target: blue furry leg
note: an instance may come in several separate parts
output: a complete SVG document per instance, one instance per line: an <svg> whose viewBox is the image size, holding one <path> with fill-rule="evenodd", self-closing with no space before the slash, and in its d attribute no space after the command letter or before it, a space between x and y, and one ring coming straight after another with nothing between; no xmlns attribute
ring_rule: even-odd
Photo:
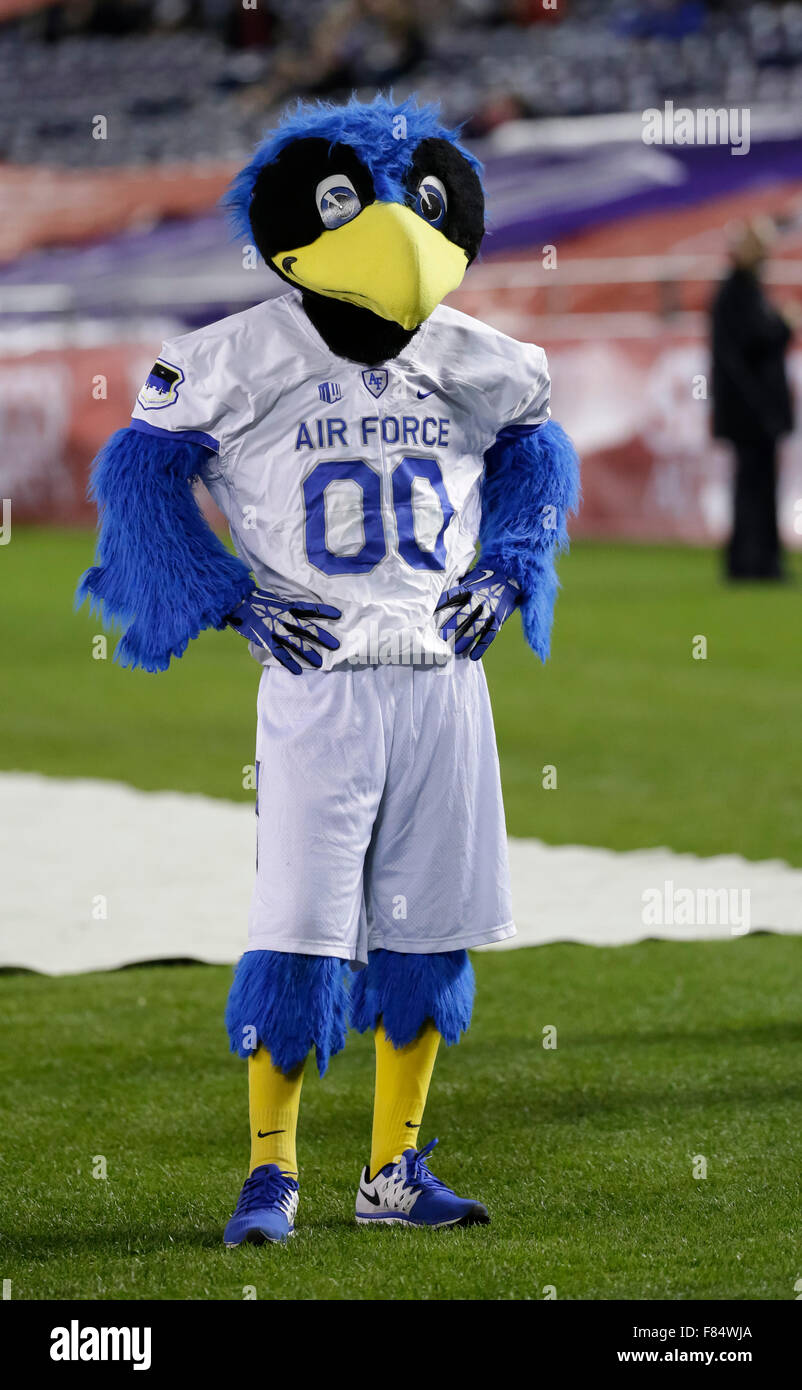
<svg viewBox="0 0 802 1390"><path fill-rule="evenodd" d="M381 1017L385 1032L395 1047L402 1047L413 1040L426 1020L431 1019L448 1045L455 1044L470 1025L475 987L473 970L465 950L431 954L405 954L383 949L369 952L368 966L354 976L351 985L350 1021L359 1033L375 1029Z"/></svg>
<svg viewBox="0 0 802 1390"><path fill-rule="evenodd" d="M340 959L263 950L244 953L236 968L226 1007L225 1018L231 1050L246 1059L261 1044L268 1050L275 1065L286 1074L303 1061L314 1046L319 1074L325 1075L330 1057L344 1048L347 1023L347 966Z"/></svg>

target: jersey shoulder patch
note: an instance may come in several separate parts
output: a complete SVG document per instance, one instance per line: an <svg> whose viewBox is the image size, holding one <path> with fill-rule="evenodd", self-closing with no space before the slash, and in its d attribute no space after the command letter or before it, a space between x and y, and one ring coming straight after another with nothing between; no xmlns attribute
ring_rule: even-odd
<svg viewBox="0 0 802 1390"><path fill-rule="evenodd" d="M163 409L175 403L178 398L180 388L185 379L183 369L161 357L157 358L137 396L137 400L142 409L148 411Z"/></svg>

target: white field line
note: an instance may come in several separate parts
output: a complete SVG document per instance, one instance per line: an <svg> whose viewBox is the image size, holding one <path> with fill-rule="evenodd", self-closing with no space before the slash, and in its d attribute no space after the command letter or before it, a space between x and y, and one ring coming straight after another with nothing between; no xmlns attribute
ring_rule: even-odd
<svg viewBox="0 0 802 1390"><path fill-rule="evenodd" d="M112 968L135 961L185 957L211 962L234 962L244 947L253 871L254 815L250 806L175 792L144 792L113 782L48 778L37 774L0 773L0 966L22 966L52 975ZM562 941L617 945L650 937L727 939L744 934L743 911L748 898L751 928L802 934L802 872L779 861L752 863L735 854L705 859L660 848L623 853L579 846L552 847L531 839L510 841L517 938L491 950ZM733 920L723 921L721 905L711 921L708 895L720 891ZM644 921L644 893L651 894L652 918ZM690 898L692 921L680 921Z"/></svg>

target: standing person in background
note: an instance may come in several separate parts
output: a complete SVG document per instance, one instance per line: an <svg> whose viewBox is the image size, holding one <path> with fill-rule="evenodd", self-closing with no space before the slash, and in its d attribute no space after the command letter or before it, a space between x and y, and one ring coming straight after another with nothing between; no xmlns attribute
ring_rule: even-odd
<svg viewBox="0 0 802 1390"><path fill-rule="evenodd" d="M731 243L732 268L719 287L712 309L713 435L732 441L736 454L733 527L725 556L729 579L782 579L783 573L776 512L777 441L793 428L792 406L784 359L795 325L794 305L783 314L773 307L761 286L760 273L777 235L770 219L759 219L739 227Z"/></svg>

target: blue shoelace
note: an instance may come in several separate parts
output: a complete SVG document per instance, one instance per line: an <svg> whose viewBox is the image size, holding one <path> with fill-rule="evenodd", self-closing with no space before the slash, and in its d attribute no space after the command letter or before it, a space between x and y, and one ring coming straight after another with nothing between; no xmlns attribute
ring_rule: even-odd
<svg viewBox="0 0 802 1390"><path fill-rule="evenodd" d="M415 1151L404 1155L405 1172L405 1186L419 1191L425 1188L451 1191L447 1184L433 1173L427 1166L427 1159L437 1144L439 1139L435 1138L419 1151Z"/></svg>
<svg viewBox="0 0 802 1390"><path fill-rule="evenodd" d="M278 1207L281 1199L289 1192L298 1191L298 1182L287 1174L279 1172L265 1172L257 1170L245 1180L237 1207L237 1212L242 1213L252 1210L256 1207Z"/></svg>

